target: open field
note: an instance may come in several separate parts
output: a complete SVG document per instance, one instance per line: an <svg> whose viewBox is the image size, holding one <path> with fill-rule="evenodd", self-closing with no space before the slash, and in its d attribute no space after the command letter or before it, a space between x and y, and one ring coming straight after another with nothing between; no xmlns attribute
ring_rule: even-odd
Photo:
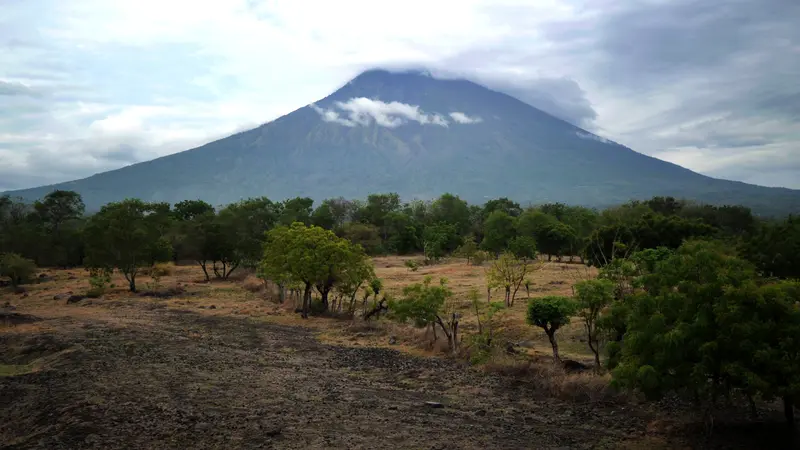
<svg viewBox="0 0 800 450"><path fill-rule="evenodd" d="M0 448L419 448L761 448L774 433L763 428L729 429L706 438L694 418L669 405L647 406L606 393L605 379L585 374L565 375L556 382L541 379L550 350L544 334L524 323L525 292L520 293L515 306L501 314L502 333L512 341L527 341L505 370L477 370L461 361L441 356L424 331L386 323L365 325L362 321L321 318L299 319L291 305L278 305L247 276L227 282L204 283L199 267L181 265L161 281L160 292L173 291L171 298L130 294L122 277L114 275L115 288L100 299L84 299L68 305L68 296L88 291L87 274L81 270L46 270L39 283L26 286L26 293L0 292L0 307L7 302L5 323L0 322ZM400 257L375 258L376 272L393 294L428 275L446 277L458 297L464 299L463 331L467 334L475 327L466 294L477 288L485 302L484 270L456 260L410 272ZM571 283L590 274L580 265L551 263L530 277L535 283L530 295L571 294ZM581 327L575 322L560 335L565 357L589 361L591 356L580 339ZM545 360L540 367L518 365L526 359ZM141 289L147 289L148 277L140 278Z"/></svg>

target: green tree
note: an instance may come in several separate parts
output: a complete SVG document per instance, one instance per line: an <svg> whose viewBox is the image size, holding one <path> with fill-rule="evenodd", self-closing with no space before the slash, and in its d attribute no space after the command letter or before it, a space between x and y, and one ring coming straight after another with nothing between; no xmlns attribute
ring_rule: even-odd
<svg viewBox="0 0 800 450"><path fill-rule="evenodd" d="M282 226L270 230L267 235L260 272L263 276L281 285L300 281L303 285L303 298L302 317L307 318L311 302L312 288L318 287L323 295L322 303L327 311L327 293L339 282L343 280L353 282L352 275L357 273L362 274L367 272L364 268L369 262L361 247L350 243L345 239L337 237L333 232L314 226L308 227L301 223L297 222L288 227Z"/></svg>
<svg viewBox="0 0 800 450"><path fill-rule="evenodd" d="M508 248L510 242L516 235L516 221L511 215L501 210L495 210L489 214L484 223L484 237L481 243L482 248L497 254Z"/></svg>
<svg viewBox="0 0 800 450"><path fill-rule="evenodd" d="M587 343L595 358L595 369L599 370L601 366L600 359L600 348L603 341L602 335L598 324L601 320L601 314L614 300L614 283L608 280L599 279L581 281L575 285L576 297L579 310L578 314L582 321L586 332Z"/></svg>
<svg viewBox="0 0 800 450"><path fill-rule="evenodd" d="M285 200L276 208L280 211L277 222L282 225L288 226L295 222L300 222L307 225L311 224L311 217L313 209L313 199L306 197L296 197L294 198Z"/></svg>
<svg viewBox="0 0 800 450"><path fill-rule="evenodd" d="M86 266L91 269L118 269L125 277L129 284L129 290L136 293L136 278L143 267L150 267L155 263L169 260L171 253L171 247L166 235L171 223L168 204L146 203L136 199L129 199L121 202L110 203L102 207L100 211L89 219L84 233L86 250Z"/></svg>
<svg viewBox="0 0 800 450"><path fill-rule="evenodd" d="M438 223L426 227L423 234L423 247L425 256L428 261L435 262L445 256L448 252L452 252L460 243L460 238L454 225L447 223Z"/></svg>
<svg viewBox="0 0 800 450"><path fill-rule="evenodd" d="M552 347L554 360L560 363L560 359L556 334L557 330L570 322L570 317L574 315L576 310L576 305L574 301L568 297L556 296L547 296L530 300L528 305L527 316L527 322L532 325L542 328L548 337Z"/></svg>
<svg viewBox="0 0 800 450"><path fill-rule="evenodd" d="M216 276L226 280L236 268L243 266L252 268L257 266L261 256L265 232L270 229L280 220L286 209L264 197L246 199L227 206L218 212L210 231L212 236L216 236L211 244L216 253L213 262L213 270ZM310 211L310 202L307 207Z"/></svg>
<svg viewBox="0 0 800 450"><path fill-rule="evenodd" d="M445 223L454 226L458 236L465 236L470 227L470 211L469 206L466 201L455 195L449 193L445 193L438 199L431 204L429 212L430 223Z"/></svg>
<svg viewBox="0 0 800 450"><path fill-rule="evenodd" d="M458 305L453 296L453 292L447 287L445 279L441 279L438 285L431 285L431 277L427 276L422 283L417 283L403 288L403 298L398 301L389 302L389 309L396 320L403 322L411 320L417 327L424 327L430 325L434 330L435 337L435 326L439 325L441 330L445 333L452 352L456 353L458 349L458 328L459 322Z"/></svg>
<svg viewBox="0 0 800 450"><path fill-rule="evenodd" d="M482 213L484 218L488 217L493 211L501 211L513 217L517 217L522 213L522 209L519 203L513 201L503 196L502 198L494 199L487 201L482 208Z"/></svg>
<svg viewBox="0 0 800 450"><path fill-rule="evenodd" d="M750 264L736 257L730 249L717 242L691 241L681 246L675 254L657 266L655 272L643 276L642 284L647 287L631 302L623 344L620 364L613 371L615 383L639 389L650 397L659 397L667 392L687 393L694 398L713 404L719 396L740 384L742 364L741 354L742 341L731 337L729 327L750 326L747 322L738 325L727 322L726 318L757 291L755 271Z"/></svg>
<svg viewBox="0 0 800 450"><path fill-rule="evenodd" d="M361 245L369 255L377 255L383 253L383 248L379 230L375 225L356 222L351 222L344 225L341 229L339 235L344 238L355 244Z"/></svg>
<svg viewBox="0 0 800 450"><path fill-rule="evenodd" d="M761 224L751 237L745 240L741 246L741 251L744 257L753 262L764 275L782 278L800 278L800 218L790 216L784 220L769 222Z"/></svg>

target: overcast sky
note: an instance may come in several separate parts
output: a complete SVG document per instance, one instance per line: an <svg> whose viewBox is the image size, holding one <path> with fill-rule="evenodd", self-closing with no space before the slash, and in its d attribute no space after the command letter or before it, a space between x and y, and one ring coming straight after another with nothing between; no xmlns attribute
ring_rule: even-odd
<svg viewBox="0 0 800 450"><path fill-rule="evenodd" d="M324 97L366 68L416 66L463 76L508 93L586 129L640 151L713 176L772 186L800 187L800 0L588 0L384 1L149 0L0 0L0 191L70 180L178 151L263 123Z"/></svg>

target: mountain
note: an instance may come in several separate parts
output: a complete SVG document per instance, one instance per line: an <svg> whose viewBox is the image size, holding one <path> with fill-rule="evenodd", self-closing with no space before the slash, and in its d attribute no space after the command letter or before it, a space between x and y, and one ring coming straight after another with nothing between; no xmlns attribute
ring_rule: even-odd
<svg viewBox="0 0 800 450"><path fill-rule="evenodd" d="M670 163L634 151L565 122L512 97L466 80L439 80L424 73L374 70L363 73L324 99L258 127L183 152L61 184L10 192L12 196L36 199L57 188L81 192L89 209L127 197L173 202L197 197L218 205L261 194L276 200L297 196L363 198L370 193L397 192L405 199L435 197L447 191L475 203L503 195L523 203L560 202L601 207L662 194L716 204L744 204L765 215L800 211L800 191L757 186L707 177Z"/></svg>

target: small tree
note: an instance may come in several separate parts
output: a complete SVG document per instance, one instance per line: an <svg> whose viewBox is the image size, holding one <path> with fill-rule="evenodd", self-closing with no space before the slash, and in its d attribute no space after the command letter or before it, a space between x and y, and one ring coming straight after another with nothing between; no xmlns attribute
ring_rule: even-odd
<svg viewBox="0 0 800 450"><path fill-rule="evenodd" d="M516 295L523 283L527 275L536 267L530 259L524 258L518 258L513 254L509 252L504 252L500 257L493 261L491 266L487 272L487 281L491 285L505 288L505 300L506 306L513 306Z"/></svg>
<svg viewBox="0 0 800 450"><path fill-rule="evenodd" d="M580 309L578 314L582 319L586 333L588 346L593 353L595 358L595 370L600 371L600 347L602 343L601 334L598 327L598 322L602 311L614 301L614 284L608 280L596 279L579 282L575 285L577 301Z"/></svg>
<svg viewBox="0 0 800 450"><path fill-rule="evenodd" d="M530 300L528 305L527 318L527 322L532 325L540 327L545 331L552 346L554 361L559 362L560 360L558 346L555 334L559 328L569 323L570 317L574 315L576 308L575 302L570 298L559 296L549 296Z"/></svg>
<svg viewBox="0 0 800 450"><path fill-rule="evenodd" d="M470 264L473 258L478 250L478 247L473 236L470 236L465 239L463 244L457 248L454 254L460 257L466 258L468 264Z"/></svg>
<svg viewBox="0 0 800 450"><path fill-rule="evenodd" d="M459 315L457 311L457 303L453 298L453 293L446 285L446 280L442 278L439 285L431 285L431 276L427 276L422 283L417 283L403 288L403 298L398 301L392 301L389 305L389 309L396 320L403 322L411 320L418 327L430 326L435 329L437 323L446 336L452 352L456 353L458 349L458 335Z"/></svg>
<svg viewBox="0 0 800 450"><path fill-rule="evenodd" d="M484 222L484 236L481 245L484 249L497 255L504 250L508 248L510 242L516 235L516 219L507 213L501 210L495 210L488 215Z"/></svg>
<svg viewBox="0 0 800 450"><path fill-rule="evenodd" d="M36 264L31 260L14 253L5 253L0 255L0 276L4 276L10 279L11 286L15 287L30 281L36 271Z"/></svg>

